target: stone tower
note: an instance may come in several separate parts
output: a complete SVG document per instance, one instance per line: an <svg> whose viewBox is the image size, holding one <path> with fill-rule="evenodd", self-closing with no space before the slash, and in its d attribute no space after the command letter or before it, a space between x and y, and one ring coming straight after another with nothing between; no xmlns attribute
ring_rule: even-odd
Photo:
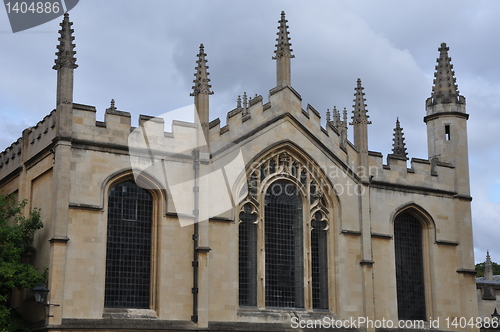
<svg viewBox="0 0 500 332"><path fill-rule="evenodd" d="M448 48L444 42L439 49L440 54L437 62L434 83L432 90L431 97L426 100L426 115L423 120L427 125L428 147L428 153L431 160L435 158L440 161L452 164L457 170L458 176L456 177L455 188L458 195L470 196L469 181L468 150L467 135L467 120L469 116L466 112L466 105L465 98L459 94L458 88L450 57L448 55Z"/></svg>

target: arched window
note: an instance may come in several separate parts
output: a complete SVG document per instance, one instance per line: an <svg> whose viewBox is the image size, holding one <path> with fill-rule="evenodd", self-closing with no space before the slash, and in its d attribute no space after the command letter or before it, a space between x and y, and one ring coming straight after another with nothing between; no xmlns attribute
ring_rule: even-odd
<svg viewBox="0 0 500 332"><path fill-rule="evenodd" d="M303 257L303 218L302 199L295 185L287 181L280 180L271 184L267 190L265 196L265 277L266 306L273 307L279 307L300 308L304 306L303 295L303 274L304 270Z"/></svg>
<svg viewBox="0 0 500 332"><path fill-rule="evenodd" d="M395 247L398 314L399 320L426 320L425 295L422 244L422 236L423 232L421 222L410 213L406 212L397 216L394 223L394 235Z"/></svg>
<svg viewBox="0 0 500 332"><path fill-rule="evenodd" d="M328 309L328 274L327 251L327 223L324 221L322 212L317 211L312 222L311 241L311 254L312 276L312 301L314 309Z"/></svg>
<svg viewBox="0 0 500 332"><path fill-rule="evenodd" d="M330 198L325 192L332 192L332 188L320 169L313 168L310 160L298 155L292 155L283 150L261 159L247 175L247 188L240 204L238 233L239 247L239 305L275 308L331 309L329 303L328 248L331 234L328 230L332 213Z"/></svg>
<svg viewBox="0 0 500 332"><path fill-rule="evenodd" d="M147 191L141 188L131 181L118 184L110 189L108 197L108 216L106 262L105 295L104 306L108 308L150 308L150 277L151 255L152 207L152 197Z"/></svg>
<svg viewBox="0 0 500 332"><path fill-rule="evenodd" d="M240 214L239 237L239 304L242 306L257 306L257 282L256 278L257 270L257 225L254 223L257 218L252 212L251 204L244 204L243 210Z"/></svg>

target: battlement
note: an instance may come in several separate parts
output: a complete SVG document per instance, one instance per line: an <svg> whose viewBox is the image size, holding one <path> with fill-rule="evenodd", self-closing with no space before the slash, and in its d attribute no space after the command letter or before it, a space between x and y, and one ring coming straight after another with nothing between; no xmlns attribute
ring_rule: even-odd
<svg viewBox="0 0 500 332"><path fill-rule="evenodd" d="M23 163L31 159L49 146L52 142L56 135L56 126L55 109L51 113L46 116L34 126L24 130L21 137L0 153L0 180L23 165Z"/></svg>
<svg viewBox="0 0 500 332"><path fill-rule="evenodd" d="M277 126L283 121L289 121L300 131L316 139L357 174L358 150L348 139L342 145L340 130L328 121L326 128L321 126L321 114L309 103L303 110L301 97L292 87L279 87L271 90L269 94L269 102L264 104L263 98L260 94L241 104L239 101L237 107L227 113L226 124L222 128L220 118L209 122L209 137L213 153L227 145L244 141L267 126ZM137 128L131 126L131 114L117 109L112 101L110 108L106 109L103 122L96 120L96 107L74 103L72 115L72 137L74 141L100 145L121 146L120 150L126 150L141 155L146 151L158 157L176 154L190 156L191 150L205 143L195 141L197 124L176 120L172 122L171 132L165 132L165 119L140 114ZM369 172L373 182L448 191L453 191L455 172L453 165L437 161L431 163L428 159L411 158L411 167L407 167L407 158L393 154L388 154L386 164L383 163L383 155L378 152L369 152ZM55 109L35 126L25 130L22 137L0 154L0 179L22 166L24 160L28 160L50 145L56 136Z"/></svg>
<svg viewBox="0 0 500 332"><path fill-rule="evenodd" d="M425 188L438 191L451 192L455 192L455 178L456 174L454 166L448 163L440 162L436 160L430 161L426 159L412 158L410 162L410 168L407 167L407 158L391 154L387 155L387 163L383 165L383 155L378 152L369 151L369 170L371 178L371 182L381 185L393 185L404 186L410 188Z"/></svg>
<svg viewBox="0 0 500 332"><path fill-rule="evenodd" d="M114 105L106 110L104 121L96 121L96 107L85 105L77 104L73 108L73 138L78 141L83 141L90 144L93 142L98 144L124 148L132 150L136 152L142 149L152 152L156 155L165 155L182 153L191 154L191 150L196 146L192 139L196 136L196 124L175 120L172 123L172 132L165 132L165 119L147 115L139 115L138 123L138 127L131 126L131 116L129 112L120 111L115 108Z"/></svg>

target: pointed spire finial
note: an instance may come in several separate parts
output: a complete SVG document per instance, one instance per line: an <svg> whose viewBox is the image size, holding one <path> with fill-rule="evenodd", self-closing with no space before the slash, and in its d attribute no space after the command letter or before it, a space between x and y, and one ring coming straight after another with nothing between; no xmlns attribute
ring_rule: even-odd
<svg viewBox="0 0 500 332"><path fill-rule="evenodd" d="M275 55L272 59L276 60L277 80L277 87L284 86L291 86L291 58L296 57L292 53L291 45L290 40L287 23L284 12L282 12L281 17L278 28L276 50L274 51Z"/></svg>
<svg viewBox="0 0 500 332"><path fill-rule="evenodd" d="M486 280L492 281L493 279L493 271L492 262L490 258L489 251L487 251L486 259L485 264L484 276Z"/></svg>
<svg viewBox="0 0 500 332"><path fill-rule="evenodd" d="M110 106L108 109L105 110L108 111L112 112L117 110L117 108L115 106L115 100L113 99L111 99Z"/></svg>
<svg viewBox="0 0 500 332"><path fill-rule="evenodd" d="M76 59L75 57L76 51L74 51L75 44L73 44L73 40L76 38L71 34L75 31L70 27L74 24L69 21L69 14L65 12L63 20L60 24L62 30L59 30L60 36L58 39L60 43L57 47L58 51L55 53L57 57L53 69L58 70L63 67L75 69L79 66L76 63Z"/></svg>
<svg viewBox="0 0 500 332"><path fill-rule="evenodd" d="M407 151L405 146L403 130L400 126L399 118L397 118L396 125L395 130L394 128L393 147L392 154L401 157L408 159L407 155Z"/></svg>
<svg viewBox="0 0 500 332"><path fill-rule="evenodd" d="M455 74L451 62L451 57L448 56L449 47L447 47L446 43L442 43L439 49L440 54L435 67L433 86L431 95L435 103L446 103L457 102L459 99L459 91L456 82Z"/></svg>
<svg viewBox="0 0 500 332"><path fill-rule="evenodd" d="M281 25L278 26L277 38L276 50L274 51L275 55L273 58L275 60L284 57L290 58L294 58L295 56L291 54L292 52L290 40L288 29L287 22L288 22L285 17L285 13L283 10L281 13L281 19L277 22Z"/></svg>
<svg viewBox="0 0 500 332"><path fill-rule="evenodd" d="M367 115L366 105L365 103L366 101L364 97L365 93L363 92L364 88L361 83L361 79L358 78L354 96L355 96L353 108L354 108L353 112L353 116L351 117L352 121L351 125L354 125L358 123L362 123L371 124L371 121L368 121L369 115Z"/></svg>
<svg viewBox="0 0 500 332"><path fill-rule="evenodd" d="M341 125L340 120L340 114L336 106L334 106L333 111L333 124L335 128L339 129L340 125Z"/></svg>
<svg viewBox="0 0 500 332"><path fill-rule="evenodd" d="M330 110L328 109L327 108L326 115L326 123L328 124L331 120Z"/></svg>
<svg viewBox="0 0 500 332"><path fill-rule="evenodd" d="M192 87L194 92L189 95L194 96L201 94L211 95L214 93L210 90L211 86L209 83L210 79L208 78L209 72L207 71L209 67L205 64L207 63L206 56L207 55L204 51L204 45L200 44L198 57L196 71L194 75L196 79L192 81L196 84Z"/></svg>
<svg viewBox="0 0 500 332"><path fill-rule="evenodd" d="M244 116L248 114L248 99L247 94L248 93L244 92L243 96L242 100L243 98L243 107L242 116Z"/></svg>
<svg viewBox="0 0 500 332"><path fill-rule="evenodd" d="M237 108L240 109L242 108L242 102L241 97L242 96L238 95L237 100Z"/></svg>

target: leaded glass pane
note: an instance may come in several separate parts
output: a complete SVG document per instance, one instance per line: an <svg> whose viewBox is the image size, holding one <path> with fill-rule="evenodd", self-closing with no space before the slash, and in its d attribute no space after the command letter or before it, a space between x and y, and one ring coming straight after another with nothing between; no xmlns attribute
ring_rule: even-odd
<svg viewBox="0 0 500 332"><path fill-rule="evenodd" d="M150 284L151 231L152 217L152 199L149 193L132 182L128 181L117 185L110 190L108 201L108 219L106 261L105 297L105 307L112 308L149 308Z"/></svg>
<svg viewBox="0 0 500 332"><path fill-rule="evenodd" d="M254 223L256 220L256 215L251 213L252 209L250 205L246 204L243 212L241 212L239 217L241 222L239 225L239 302L240 306L257 306L257 227Z"/></svg>
<svg viewBox="0 0 500 332"><path fill-rule="evenodd" d="M315 217L312 222L311 243L311 250L312 282L312 291L313 309L328 309L328 274L327 251L327 233L325 229L327 225L325 221L323 221L321 212L316 212Z"/></svg>
<svg viewBox="0 0 500 332"><path fill-rule="evenodd" d="M394 225L395 255L396 259L396 270L398 313L399 319L404 320L426 320L425 309L424 277L423 270L422 241L422 227L420 222L412 215L408 213L403 213L396 218Z"/></svg>
<svg viewBox="0 0 500 332"><path fill-rule="evenodd" d="M265 200L265 294L266 306L271 307L300 308L304 306L303 295L303 240L302 221L303 217L302 206L302 200L297 188L292 183L280 180L271 184L266 193Z"/></svg>

